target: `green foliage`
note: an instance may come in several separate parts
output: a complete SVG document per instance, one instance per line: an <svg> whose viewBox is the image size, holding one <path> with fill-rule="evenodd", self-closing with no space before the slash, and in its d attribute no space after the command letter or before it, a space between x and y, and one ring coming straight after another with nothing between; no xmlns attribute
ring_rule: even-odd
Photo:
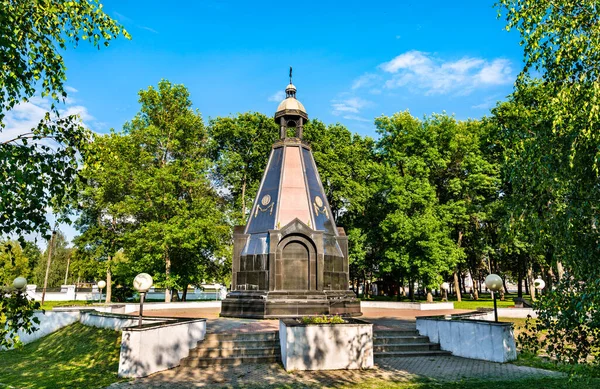
<svg viewBox="0 0 600 389"><path fill-rule="evenodd" d="M188 90L182 85L175 85L163 79L156 89L152 87L140 92L141 110L132 121L125 124L123 133L98 136L90 147L92 151L86 159L82 175L82 216L78 222L82 235L75 241L83 254L93 260L105 260L116 257L119 251L123 250L123 260L108 262L122 286L128 286L135 272L150 272L157 284L167 288L184 288L190 283L197 284L220 273L229 251L227 245L230 241L230 227L226 224L225 207L209 179L211 164L208 158L207 134L199 112L192 110ZM164 298L170 299L168 292Z"/></svg>
<svg viewBox="0 0 600 389"><path fill-rule="evenodd" d="M10 289L4 290L4 288L0 288L0 350L6 348L21 347L22 343L19 338L17 331L22 331L29 334L37 330L36 323L38 326L40 322L38 318L34 316L34 311L40 308L40 303L27 299L24 293Z"/></svg>
<svg viewBox="0 0 600 389"><path fill-rule="evenodd" d="M73 249L67 247L68 243L63 233L58 230L54 240L54 246L52 252L52 256L48 279L48 288L54 288L59 287L64 284L64 282L67 266L69 259L73 254ZM39 291L43 286L47 266L48 248L45 251L42 255L45 260L39 261L34 270L32 279L37 285Z"/></svg>
<svg viewBox="0 0 600 389"><path fill-rule="evenodd" d="M240 114L234 117L220 117L211 120L207 129L209 138L208 153L214 164L213 176L220 187L227 191L231 201L234 223L243 224L258 190L258 186L267 163L272 144L278 137L278 127L273 119L262 114L249 112Z"/></svg>
<svg viewBox="0 0 600 389"><path fill-rule="evenodd" d="M95 46L108 46L109 41L122 35L129 37L128 33L118 24L102 11L102 5L98 1L84 0L63 1L59 0L28 0L18 1L2 0L0 8L0 36L4 37L0 43L0 63L2 67L0 73L0 121L4 119L5 113L21 101L25 101L37 93L40 84L42 97L49 96L56 102L67 97L64 87L66 76L66 67L59 50L66 49L68 44L77 45L80 40L85 40Z"/></svg>
<svg viewBox="0 0 600 389"><path fill-rule="evenodd" d="M301 323L306 325L317 324L343 324L347 322L339 315L328 316L324 315L322 316L316 316L302 317L300 320Z"/></svg>
<svg viewBox="0 0 600 389"><path fill-rule="evenodd" d="M11 285L14 279L18 277L28 277L30 267L28 258L25 254L19 243L15 241L6 241L4 242L0 242L0 286L5 285Z"/></svg>
<svg viewBox="0 0 600 389"><path fill-rule="evenodd" d="M523 349L535 354L541 350L558 362L570 364L587 363L600 363L597 358L600 353L600 319L596 313L597 302L600 298L600 279L589 282L585 285L566 275L553 289L548 291L540 300L534 303L534 307L538 314L537 320L528 320L524 332L518 336L519 343Z"/></svg>
<svg viewBox="0 0 600 389"><path fill-rule="evenodd" d="M22 349L0 352L0 386L4 385L22 388L103 388L120 380L117 376L121 337L119 331L90 327L77 323L61 329L32 343L25 345Z"/></svg>
<svg viewBox="0 0 600 389"><path fill-rule="evenodd" d="M94 45L105 44L122 34L128 37L127 32L102 11L102 5L96 1L86 0L63 1L57 0L31 0L15 1L1 0L0 5L0 93L0 131L6 126L4 119L8 112L18 104L26 102L39 91L42 97L50 97L52 104L52 114L48 113L31 131L0 143L0 233L22 235L33 232L40 232L46 236L50 228L46 219L46 208L50 206L60 215L59 222L68 222L68 218L62 212L76 195L74 182L78 168L76 160L78 153L84 152L89 136L76 116L59 117L58 103L68 97L64 87L66 66L59 51L66 48L69 43L76 45L80 39L87 40Z"/></svg>
<svg viewBox="0 0 600 389"><path fill-rule="evenodd" d="M459 261L466 257L465 249L478 261L486 249L484 236L474 237L475 232L492 219L492 211L499 194L498 162L488 140L492 127L485 122L470 121L460 122L444 114L427 117L422 121L413 117L406 111L389 117L383 116L376 119L376 125L381 136L378 146L381 159L385 167L383 186L385 193L385 217L381 224L382 233L387 245L385 256L387 260L384 269L396 274L403 273L413 280L422 280L427 288L437 288L444 276L452 272ZM460 246L463 235L469 238Z"/></svg>

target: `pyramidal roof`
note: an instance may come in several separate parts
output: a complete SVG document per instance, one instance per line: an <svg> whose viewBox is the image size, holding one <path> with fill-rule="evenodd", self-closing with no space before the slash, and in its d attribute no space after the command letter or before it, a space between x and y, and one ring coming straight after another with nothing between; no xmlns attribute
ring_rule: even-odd
<svg viewBox="0 0 600 389"><path fill-rule="evenodd" d="M298 137L287 137L286 123L303 123L301 118L307 117L304 107L295 99L296 89L290 80L290 85L286 89L287 98L280 104L275 118L276 122L284 127L282 131L282 138L274 144L245 230L245 234L258 234L267 233L269 229L280 229L293 221L297 218L312 229L320 231L337 236L338 232L323 187L312 153L310 146L301 140L302 129L296 133ZM282 107L288 107L293 102L302 107L301 112L295 110L287 112Z"/></svg>
<svg viewBox="0 0 600 389"><path fill-rule="evenodd" d="M337 230L316 166L310 147L296 139L291 138L276 143L273 147L255 202L246 227L246 234L266 233L270 229L280 229L297 218L312 229L323 231L330 234L337 235Z"/></svg>

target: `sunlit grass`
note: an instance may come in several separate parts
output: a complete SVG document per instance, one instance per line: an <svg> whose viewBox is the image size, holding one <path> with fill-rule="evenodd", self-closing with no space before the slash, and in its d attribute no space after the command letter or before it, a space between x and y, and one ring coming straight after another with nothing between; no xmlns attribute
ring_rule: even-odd
<svg viewBox="0 0 600 389"><path fill-rule="evenodd" d="M98 301L45 301L43 305L42 304L41 309L46 310L51 310L55 307L76 306L85 306L94 304L98 304Z"/></svg>
<svg viewBox="0 0 600 389"><path fill-rule="evenodd" d="M20 388L102 388L119 380L117 376L121 332L85 326L79 323L75 323L32 343L26 345L21 349L0 352L0 388L4 386Z"/></svg>

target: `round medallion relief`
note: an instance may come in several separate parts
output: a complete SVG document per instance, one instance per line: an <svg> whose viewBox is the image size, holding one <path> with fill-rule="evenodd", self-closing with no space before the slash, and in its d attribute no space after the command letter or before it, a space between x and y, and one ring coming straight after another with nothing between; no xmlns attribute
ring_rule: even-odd
<svg viewBox="0 0 600 389"><path fill-rule="evenodd" d="M261 200L261 204L264 206L268 205L271 201L271 196L268 194L267 194L263 196Z"/></svg>

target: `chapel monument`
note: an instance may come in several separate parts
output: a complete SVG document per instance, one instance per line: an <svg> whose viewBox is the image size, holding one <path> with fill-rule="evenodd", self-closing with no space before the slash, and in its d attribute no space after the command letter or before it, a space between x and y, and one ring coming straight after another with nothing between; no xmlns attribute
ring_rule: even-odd
<svg viewBox="0 0 600 389"><path fill-rule="evenodd" d="M232 269L232 289L222 304L221 317L273 318L335 314L350 316L361 315L360 302L349 288L348 240L342 227L336 227L310 147L302 138L303 127L308 118L305 108L296 98L296 88L292 83L290 67L290 83L285 90L286 97L278 106L274 119L280 127L280 139L274 143L259 189L246 225L235 227Z"/></svg>

